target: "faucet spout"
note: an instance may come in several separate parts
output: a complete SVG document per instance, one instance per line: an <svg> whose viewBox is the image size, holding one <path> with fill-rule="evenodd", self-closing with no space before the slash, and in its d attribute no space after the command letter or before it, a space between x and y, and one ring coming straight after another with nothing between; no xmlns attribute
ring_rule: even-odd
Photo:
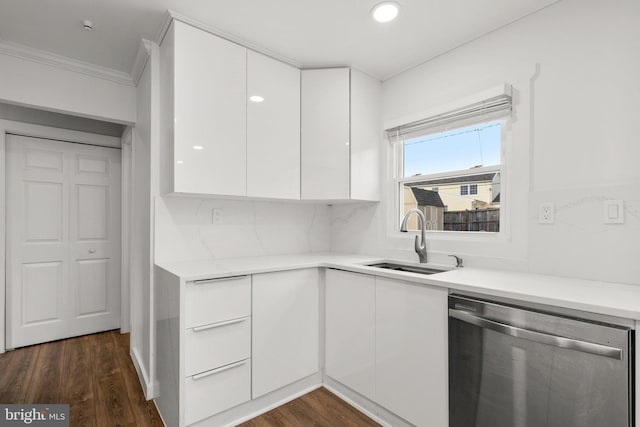
<svg viewBox="0 0 640 427"><path fill-rule="evenodd" d="M418 209L414 208L408 211L405 215L402 221L400 228L400 232L407 232L407 227L409 218L415 213L418 217L419 221L419 225L421 229L421 236L416 236L414 245L416 253L418 254L420 263L427 263L426 236L426 218L423 212Z"/></svg>

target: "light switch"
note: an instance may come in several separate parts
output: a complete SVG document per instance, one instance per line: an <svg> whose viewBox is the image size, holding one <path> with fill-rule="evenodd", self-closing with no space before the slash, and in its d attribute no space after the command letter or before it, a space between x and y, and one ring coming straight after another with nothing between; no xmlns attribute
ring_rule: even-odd
<svg viewBox="0 0 640 427"><path fill-rule="evenodd" d="M624 200L605 200L603 203L603 220L605 224L624 224Z"/></svg>

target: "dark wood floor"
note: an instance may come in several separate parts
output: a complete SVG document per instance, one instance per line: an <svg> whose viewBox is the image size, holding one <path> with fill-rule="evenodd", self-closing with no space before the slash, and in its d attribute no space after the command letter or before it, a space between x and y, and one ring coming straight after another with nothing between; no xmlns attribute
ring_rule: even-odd
<svg viewBox="0 0 640 427"><path fill-rule="evenodd" d="M324 388L316 390L240 425L240 427L356 427L381 426Z"/></svg>
<svg viewBox="0 0 640 427"><path fill-rule="evenodd" d="M0 355L0 403L70 403L70 425L81 427L114 427L121 426L134 427L163 426L154 403L145 399L135 369L129 355L129 334L120 334L118 330L101 333L21 348ZM379 425L325 389L321 388L240 425L246 427L363 427Z"/></svg>
<svg viewBox="0 0 640 427"><path fill-rule="evenodd" d="M0 403L70 403L70 425L88 427L145 426L163 426L153 402L145 400L142 389L129 354L129 334L121 334L117 330L21 348L0 355Z"/></svg>

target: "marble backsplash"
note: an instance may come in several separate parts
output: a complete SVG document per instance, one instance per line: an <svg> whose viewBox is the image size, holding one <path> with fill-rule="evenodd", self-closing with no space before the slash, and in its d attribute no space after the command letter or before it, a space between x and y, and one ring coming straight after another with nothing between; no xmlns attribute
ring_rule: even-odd
<svg viewBox="0 0 640 427"><path fill-rule="evenodd" d="M157 197L155 204L155 262L234 258L236 257L320 252L330 250L331 229L330 224L330 207L324 204L307 204L283 202L237 200L219 199L201 199L181 197Z"/></svg>

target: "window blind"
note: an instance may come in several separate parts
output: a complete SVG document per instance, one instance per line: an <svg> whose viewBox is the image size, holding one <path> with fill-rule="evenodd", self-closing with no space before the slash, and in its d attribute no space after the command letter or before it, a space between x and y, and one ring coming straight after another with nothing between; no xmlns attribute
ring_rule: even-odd
<svg viewBox="0 0 640 427"><path fill-rule="evenodd" d="M444 130L455 127L461 127L477 123L486 122L511 115L512 105L512 98L510 94L505 93L485 100L416 121L402 125L387 129L388 136L390 141L396 141L409 139Z"/></svg>

